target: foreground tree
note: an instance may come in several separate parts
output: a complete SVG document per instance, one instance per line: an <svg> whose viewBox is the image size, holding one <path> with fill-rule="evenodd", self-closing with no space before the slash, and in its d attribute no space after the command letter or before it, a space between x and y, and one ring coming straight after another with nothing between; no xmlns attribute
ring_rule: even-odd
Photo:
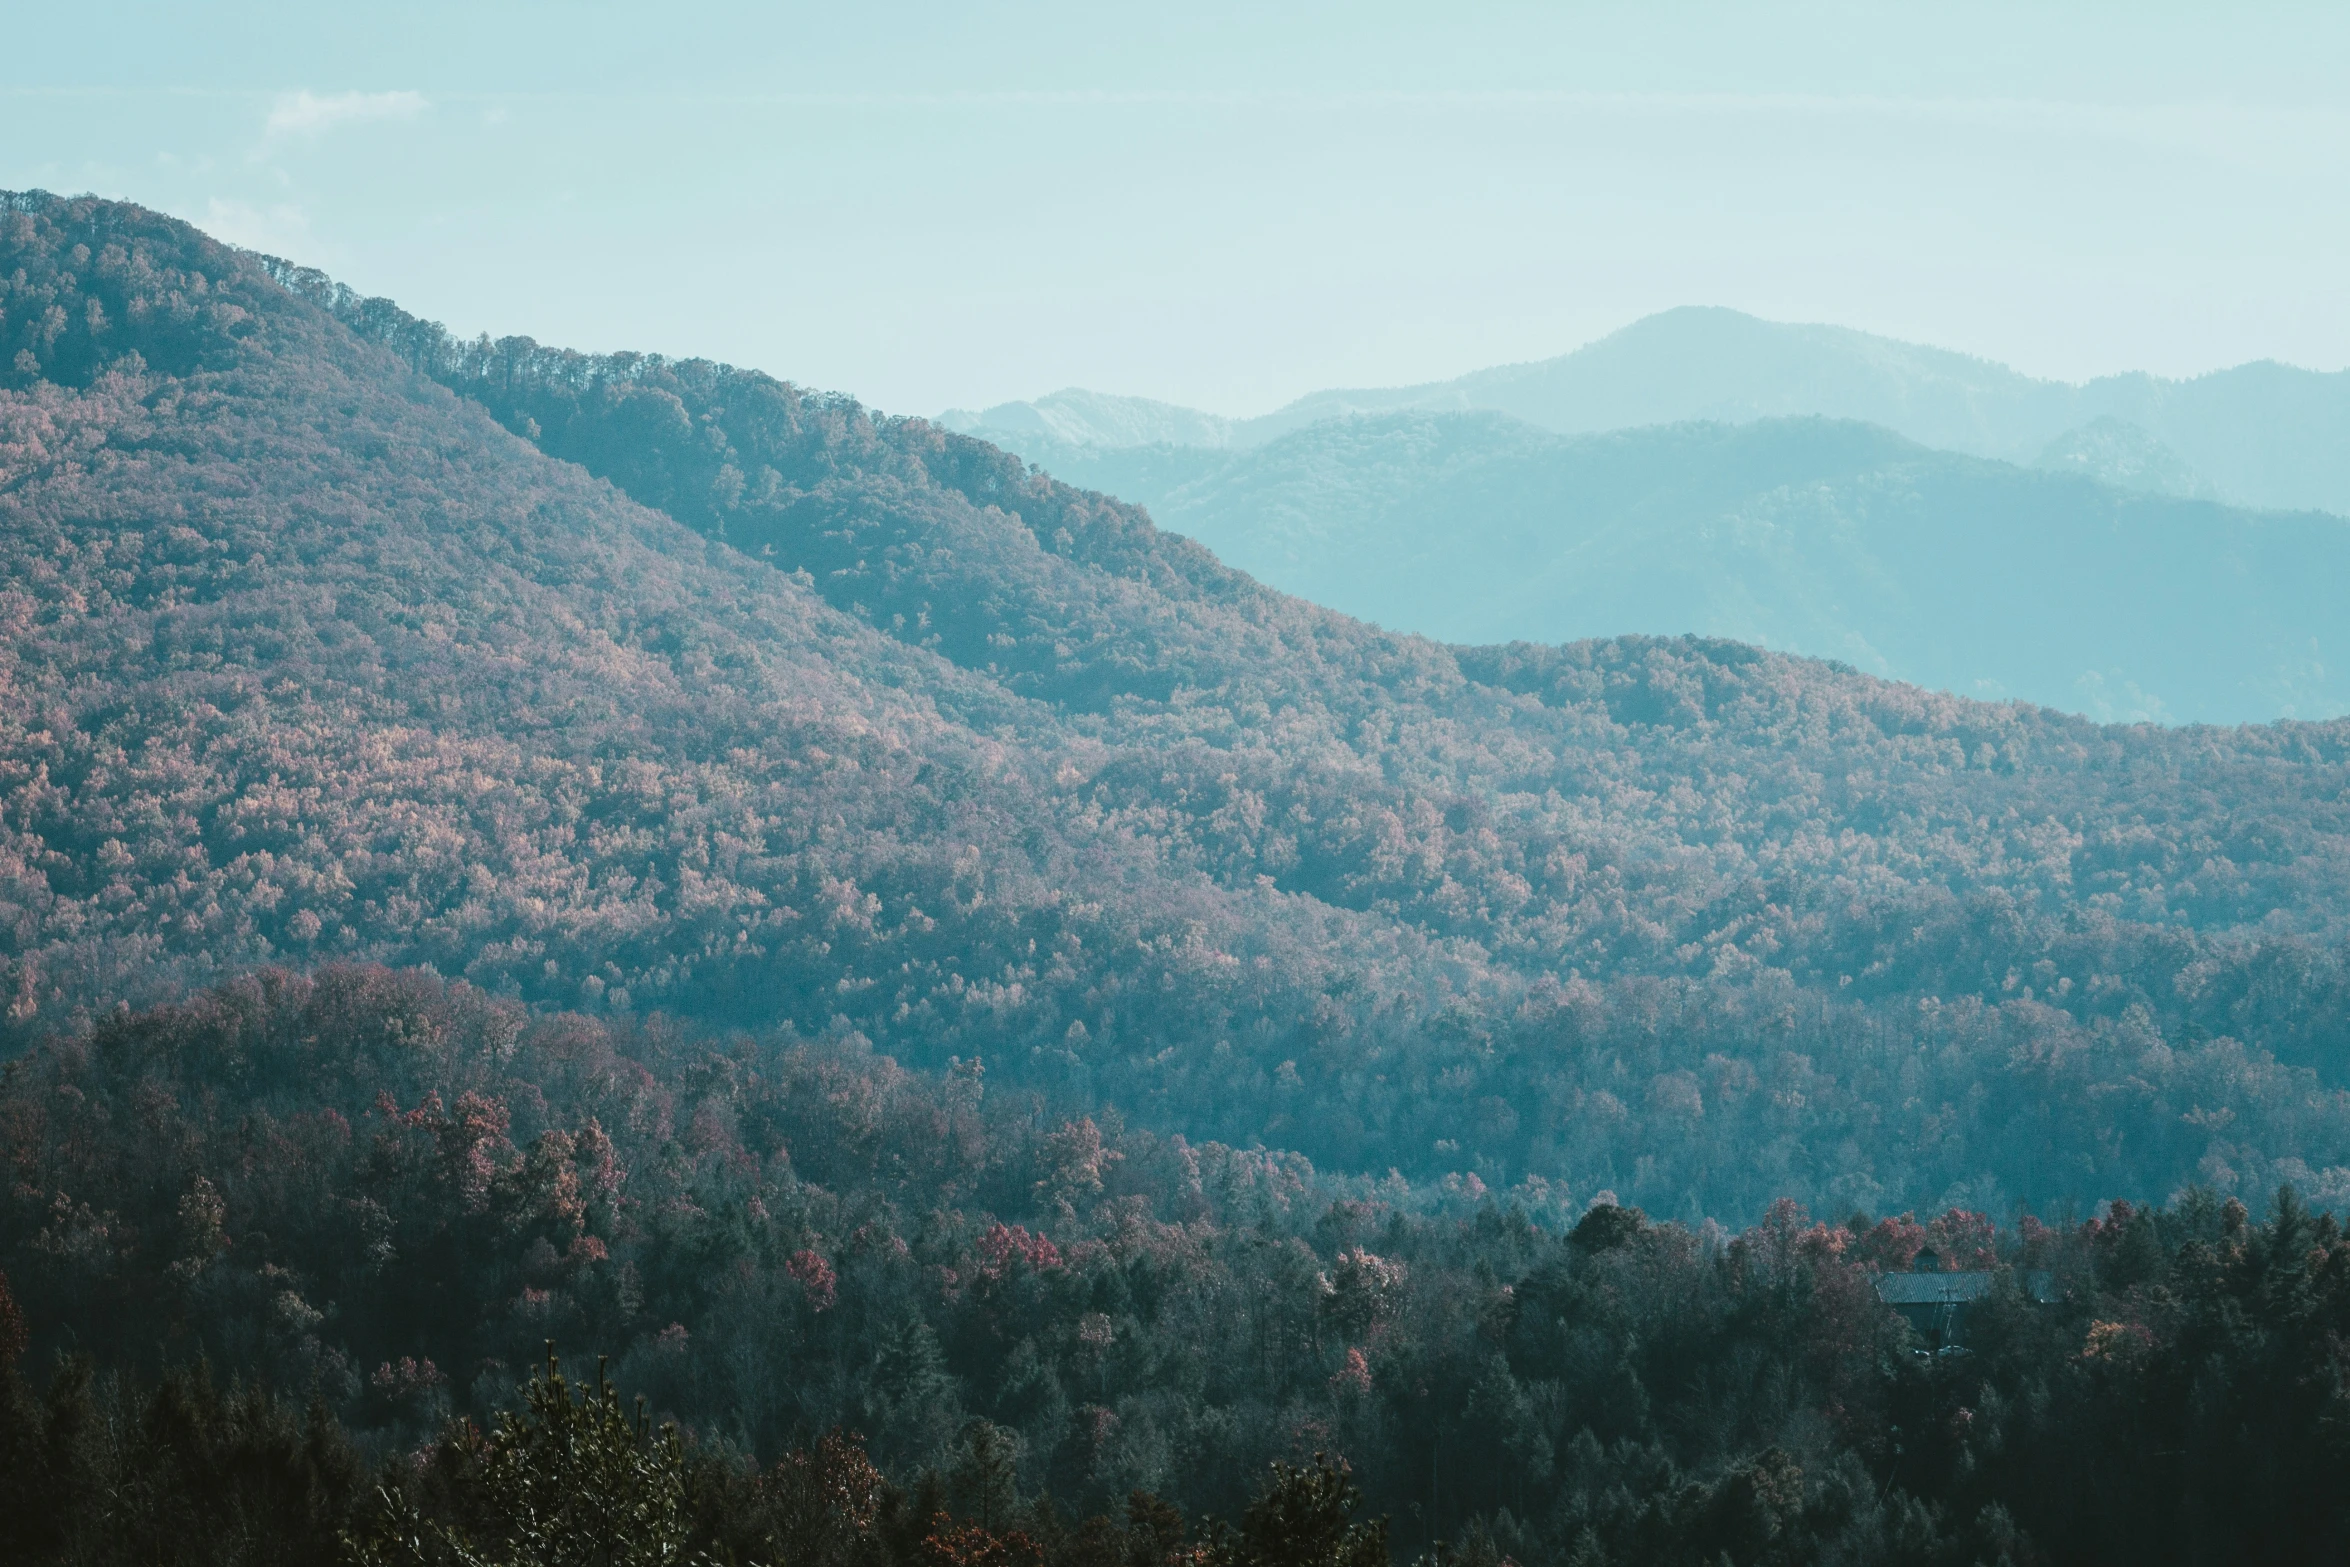
<svg viewBox="0 0 2350 1567"><path fill-rule="evenodd" d="M1204 1556L1211 1567L1388 1567L1387 1521L1356 1522L1353 1516L1362 1499L1345 1465L1317 1452L1309 1466L1274 1463L1263 1491L1245 1512L1237 1534L1220 1531L1211 1539Z"/></svg>
<svg viewBox="0 0 2350 1567"><path fill-rule="evenodd" d="M386 1487L378 1490L379 1513L364 1536L346 1538L349 1556L362 1567L695 1567L712 1559L692 1549L684 1446L673 1424L655 1430L641 1407L630 1412L600 1366L594 1391L577 1398L550 1348L544 1372L531 1380L522 1413L505 1413L486 1440L467 1422L454 1427L441 1452L453 1489L453 1518L428 1518L413 1495Z"/></svg>

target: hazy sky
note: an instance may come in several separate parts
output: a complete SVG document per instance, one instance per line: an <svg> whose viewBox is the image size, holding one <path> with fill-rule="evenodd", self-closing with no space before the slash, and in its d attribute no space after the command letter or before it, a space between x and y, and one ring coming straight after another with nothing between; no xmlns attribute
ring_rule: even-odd
<svg viewBox="0 0 2350 1567"><path fill-rule="evenodd" d="M1316 387L1402 383L1558 353L1658 308L1703 302L1929 340L2067 379L2133 367L2183 374L2264 356L2331 370L2350 362L2350 6L1411 6L553 5L341 6L14 6L0 59L0 185L121 195L188 217L228 239L301 259L463 331L521 332L570 346L710 354L914 413L1087 385L1252 414Z"/></svg>

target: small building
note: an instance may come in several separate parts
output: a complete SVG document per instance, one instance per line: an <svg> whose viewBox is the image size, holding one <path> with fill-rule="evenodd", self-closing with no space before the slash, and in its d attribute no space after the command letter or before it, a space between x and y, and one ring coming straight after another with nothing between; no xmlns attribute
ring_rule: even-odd
<svg viewBox="0 0 2350 1567"><path fill-rule="evenodd" d="M1991 1270L1944 1271L1940 1255L1928 1247L1917 1252L1910 1271L1881 1273L1876 1282L1879 1298L1901 1316L1934 1353L1964 1348L1966 1319L1971 1307L1992 1292L1998 1273ZM2048 1304L2059 1298L2051 1273L2031 1270L2015 1276L2027 1299Z"/></svg>

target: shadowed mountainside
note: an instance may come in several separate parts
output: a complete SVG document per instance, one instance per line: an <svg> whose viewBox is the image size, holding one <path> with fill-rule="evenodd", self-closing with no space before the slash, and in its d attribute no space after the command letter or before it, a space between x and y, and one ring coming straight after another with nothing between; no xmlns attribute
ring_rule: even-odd
<svg viewBox="0 0 2350 1567"><path fill-rule="evenodd" d="M2100 476L2176 481L2160 459L2109 426L2056 449L2034 470L1922 448L1878 427L1811 419L1652 427L1579 437L1556 436L1500 414L1404 412L1319 424L1246 451L1092 447L1063 449L1053 472L1148 504L1156 520L1272 584L1352 615L1455 642L1563 641L1617 631L1695 632L1847 661L1872 673L1975 696L2020 697L2112 720L2205 721L2333 716L2350 709L2350 608L2333 585L2350 577L2350 521L2324 513L2259 513L2093 481Z"/></svg>

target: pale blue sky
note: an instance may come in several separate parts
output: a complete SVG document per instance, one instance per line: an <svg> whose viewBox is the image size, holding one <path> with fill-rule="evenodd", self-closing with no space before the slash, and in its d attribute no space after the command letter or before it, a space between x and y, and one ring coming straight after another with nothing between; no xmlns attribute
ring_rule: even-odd
<svg viewBox="0 0 2350 1567"><path fill-rule="evenodd" d="M1250 414L1322 386L1396 384L1560 352L1657 308L1704 302L1930 340L2068 379L2129 367L2182 374L2265 356L2332 370L2350 361L2350 6L2321 6L1016 6L486 5L338 6L15 6L0 63L0 185L125 195L314 265L464 331L523 332L570 346L711 354L915 413L1084 385Z"/></svg>

